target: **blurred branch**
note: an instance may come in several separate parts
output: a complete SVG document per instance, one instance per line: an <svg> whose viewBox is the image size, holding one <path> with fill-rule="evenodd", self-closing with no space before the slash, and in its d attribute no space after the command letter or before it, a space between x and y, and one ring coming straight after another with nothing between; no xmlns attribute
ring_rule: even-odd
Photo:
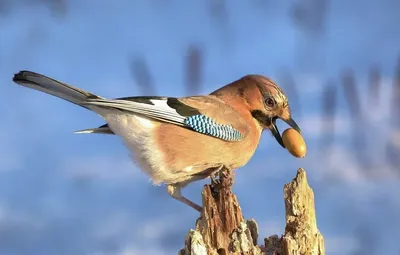
<svg viewBox="0 0 400 255"><path fill-rule="evenodd" d="M149 96L156 95L156 89L153 83L152 77L145 61L142 57L135 57L130 60L130 66L131 74L137 85L138 85L141 90L141 94L144 95Z"/></svg>
<svg viewBox="0 0 400 255"><path fill-rule="evenodd" d="M372 104L374 108L375 107L379 107L380 101L381 78L380 71L378 67L375 66L370 69L369 74L369 88L368 93L369 91L368 100L368 104Z"/></svg>
<svg viewBox="0 0 400 255"><path fill-rule="evenodd" d="M268 4L272 3L271 2L270 0L253 0L252 3L254 4L255 8L260 9L264 9L264 7L267 11L268 9Z"/></svg>
<svg viewBox="0 0 400 255"><path fill-rule="evenodd" d="M399 56L397 64L395 68L395 76L393 80L393 86L391 96L392 94L391 103L391 110L390 114L394 123L395 126L398 127L400 126L400 116L399 112L400 106L400 58Z"/></svg>
<svg viewBox="0 0 400 255"><path fill-rule="evenodd" d="M67 5L68 0L39 0L49 7L50 10L55 17L62 18L66 16L68 12L68 3Z"/></svg>
<svg viewBox="0 0 400 255"><path fill-rule="evenodd" d="M328 0L302 0L294 4L292 9L291 16L296 26L297 26L302 30L307 33L314 35L322 35L325 31L326 15L328 7Z"/></svg>
<svg viewBox="0 0 400 255"><path fill-rule="evenodd" d="M363 222L365 223L356 228L354 232L354 236L358 238L358 243L363 245L359 245L358 248L352 255L357 255L374 254L376 249L376 243L379 236L374 234L372 229L369 226L368 222Z"/></svg>
<svg viewBox="0 0 400 255"><path fill-rule="evenodd" d="M202 57L202 53L198 47L194 45L190 45L187 50L186 58L185 63L186 61L186 91L187 95L193 95L199 93L201 89L201 77Z"/></svg>
<svg viewBox="0 0 400 255"><path fill-rule="evenodd" d="M356 85L354 74L352 70L345 70L342 74L342 83L344 92L345 101L347 102L350 112L352 119L358 119L362 118L360 101Z"/></svg>
<svg viewBox="0 0 400 255"><path fill-rule="evenodd" d="M18 4L36 6L43 4L41 5L48 7L54 17L62 18L65 17L68 13L68 0L14 0L0 0L0 15L4 16L8 14L13 11L13 4Z"/></svg>
<svg viewBox="0 0 400 255"><path fill-rule="evenodd" d="M324 86L322 98L322 119L321 134L324 136L321 140L321 145L320 151L326 153L326 149L332 146L334 140L335 134L335 116L337 104L337 88L334 83L329 82L326 86Z"/></svg>
<svg viewBox="0 0 400 255"><path fill-rule="evenodd" d="M219 28L218 36L222 42L222 49L229 52L230 48L228 47L232 47L235 42L231 37L234 32L234 28L229 26L229 15L228 11L229 7L226 0L209 0L204 2L207 6L209 13L216 28Z"/></svg>
<svg viewBox="0 0 400 255"><path fill-rule="evenodd" d="M227 19L227 15L226 0L209 0L207 5L208 5L211 16L216 19L222 22Z"/></svg>
<svg viewBox="0 0 400 255"><path fill-rule="evenodd" d="M399 158L400 150L396 145L395 136L396 133L400 132L400 118L399 114L400 104L400 58L399 56L397 64L395 68L395 74L392 91L391 95L390 106L390 119L391 123L390 124L391 128L389 134L388 140L386 146L386 159L398 172L400 175L400 156Z"/></svg>
<svg viewBox="0 0 400 255"><path fill-rule="evenodd" d="M360 97L357 88L354 74L352 70L345 70L342 74L342 82L344 93L344 97L349 109L350 113L350 118L352 126L352 147L356 156L358 163L363 165L364 169L368 169L369 163L369 157L365 156L366 144L366 140L365 129L366 123L363 117L361 110Z"/></svg>
<svg viewBox="0 0 400 255"><path fill-rule="evenodd" d="M0 3L0 16L4 16L8 14L10 12L11 8L11 1L9 0L1 0Z"/></svg>
<svg viewBox="0 0 400 255"><path fill-rule="evenodd" d="M289 72L285 70L280 73L279 78L280 76L280 83L284 89L286 94L288 95L289 100L291 103L291 108L296 114L300 118L302 117L302 113L301 104L299 99L300 97L297 88L297 86L292 76Z"/></svg>

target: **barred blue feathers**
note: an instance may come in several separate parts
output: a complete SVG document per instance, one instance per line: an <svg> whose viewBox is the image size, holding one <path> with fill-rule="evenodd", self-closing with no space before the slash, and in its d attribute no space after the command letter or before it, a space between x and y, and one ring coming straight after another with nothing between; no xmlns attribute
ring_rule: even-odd
<svg viewBox="0 0 400 255"><path fill-rule="evenodd" d="M243 135L239 131L235 129L230 125L225 125L219 124L207 116L201 114L199 115L195 115L186 117L184 121L185 125L200 133L206 134L212 136L225 140L230 141L237 141L241 139Z"/></svg>

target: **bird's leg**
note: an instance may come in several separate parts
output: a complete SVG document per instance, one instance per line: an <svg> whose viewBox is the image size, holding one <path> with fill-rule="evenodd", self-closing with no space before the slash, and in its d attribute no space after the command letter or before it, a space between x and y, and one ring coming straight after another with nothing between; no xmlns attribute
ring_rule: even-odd
<svg viewBox="0 0 400 255"><path fill-rule="evenodd" d="M180 187L169 184L167 187L167 190L170 196L179 201L182 202L187 205L200 212L202 211L202 207L188 199L183 196L182 196Z"/></svg>

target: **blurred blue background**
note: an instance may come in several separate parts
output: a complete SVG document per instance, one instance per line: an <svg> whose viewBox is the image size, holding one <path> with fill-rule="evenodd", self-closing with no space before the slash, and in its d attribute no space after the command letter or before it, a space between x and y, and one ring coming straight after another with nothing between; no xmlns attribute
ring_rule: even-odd
<svg viewBox="0 0 400 255"><path fill-rule="evenodd" d="M35 71L106 97L145 95L181 96L208 93L249 73L263 74L270 77L283 87L289 98L295 119L302 128L309 148L306 159L297 159L281 148L266 131L255 155L247 165L237 171L234 188L246 218L255 218L259 223L260 237L283 233L285 220L282 186L295 176L297 168L304 167L315 194L318 226L325 239L327 254L353 255L370 254L400 254L400 177L400 29L400 2L395 0L374 0L332 1L325 0L287 1L258 0L240 1L194 0L190 1L156 0L81 1L75 0L32 1L2 0L0 4L0 113L2 117L0 128L0 254L117 255L148 255L175 254L183 247L185 234L194 226L199 213L169 197L164 186L153 187L146 176L132 164L127 150L118 137L98 135L73 135L73 131L103 124L102 119L90 112L54 97L15 85L12 81L13 74L24 69ZM191 184L182 193L200 203L200 190L207 181ZM287 127L279 122L282 131Z"/></svg>

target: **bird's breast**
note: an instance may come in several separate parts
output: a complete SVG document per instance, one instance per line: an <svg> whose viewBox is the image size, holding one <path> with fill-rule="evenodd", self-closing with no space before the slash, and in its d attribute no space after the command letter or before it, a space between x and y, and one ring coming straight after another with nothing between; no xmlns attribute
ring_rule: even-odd
<svg viewBox="0 0 400 255"><path fill-rule="evenodd" d="M160 122L134 115L107 115L105 119L114 133L121 137L126 145L132 153L132 158L144 172L148 174L154 184L169 183L178 183L197 179L193 176L201 176L204 178L200 173L208 169L223 165L232 169L238 168L246 164L253 155L259 143L260 133L257 129L250 132L240 141L227 141L207 135L176 125Z"/></svg>
<svg viewBox="0 0 400 255"><path fill-rule="evenodd" d="M254 153L259 143L260 135L259 131L253 132L249 132L246 137L239 141L227 141L207 135L199 133L189 129L169 124L161 124L157 128L155 140L157 145L164 156L166 163L176 169L185 169L189 166L192 166L193 172L202 171L206 168L222 164L233 169L243 166L247 163Z"/></svg>

